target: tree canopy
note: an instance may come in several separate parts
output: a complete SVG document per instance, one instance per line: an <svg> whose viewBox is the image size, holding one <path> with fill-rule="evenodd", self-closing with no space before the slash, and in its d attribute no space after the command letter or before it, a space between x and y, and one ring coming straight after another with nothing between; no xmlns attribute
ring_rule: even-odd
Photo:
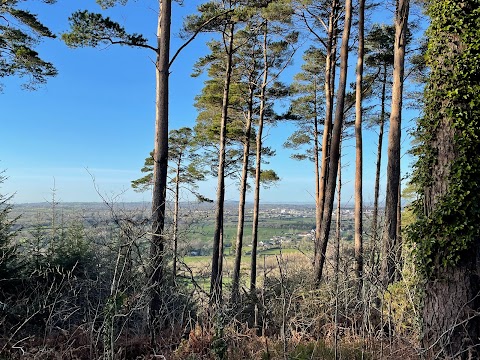
<svg viewBox="0 0 480 360"><path fill-rule="evenodd" d="M46 82L47 78L57 75L57 71L52 63L43 60L35 49L39 42L44 38L55 38L55 36L49 29L39 21L37 16L29 11L19 8L19 3L23 3L26 1L12 0L2 0L0 7L0 78L11 76L25 77L27 80L23 86L28 89L35 89L37 86ZM52 0L44 0L45 4L55 2Z"/></svg>

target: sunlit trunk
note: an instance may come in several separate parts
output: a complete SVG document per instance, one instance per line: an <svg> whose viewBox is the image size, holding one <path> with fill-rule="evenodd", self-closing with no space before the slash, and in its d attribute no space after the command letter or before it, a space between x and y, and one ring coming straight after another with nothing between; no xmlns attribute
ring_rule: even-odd
<svg viewBox="0 0 480 360"><path fill-rule="evenodd" d="M385 209L385 222L386 230L383 237L382 280L385 286L395 280L398 269L396 265L396 251L398 251L397 232L397 216L398 194L400 174L400 151L401 121L403 98L403 87L404 71L406 36L408 26L409 4L409 0L397 0L396 8L395 23L394 67L393 76L392 99L388 145L387 181Z"/></svg>
<svg viewBox="0 0 480 360"><path fill-rule="evenodd" d="M326 104L325 107L325 118L322 142L322 154L320 170L318 195L316 197L316 220L315 243L315 268L317 268L320 261L320 236L324 204L325 187L328 174L329 147L332 128L333 108L333 97L335 80L336 58L336 42L337 26L338 4L337 0L332 0L331 9L329 17L329 24L327 38L327 42L325 66L325 85L324 83Z"/></svg>
<svg viewBox="0 0 480 360"><path fill-rule="evenodd" d="M226 135L228 115L229 95L232 71L233 48L234 32L234 24L228 25L228 39L227 60L222 105L222 111L220 129L220 143L218 163L216 207L215 218L215 226L213 246L212 265L210 289L210 303L218 305L221 301L222 295L222 278L223 234L224 201L225 189L225 161Z"/></svg>
<svg viewBox="0 0 480 360"><path fill-rule="evenodd" d="M378 216L379 200L380 182L380 178L382 155L384 128L386 113L385 107L386 97L387 69L387 65L385 62L383 70L381 105L381 110L379 128L377 150L376 169L374 191L374 201L372 217L372 241L370 261L372 270L378 275L377 263L378 241Z"/></svg>
<svg viewBox="0 0 480 360"><path fill-rule="evenodd" d="M344 120L344 108L347 77L348 63L348 45L350 37L350 33L352 13L352 0L347 0L345 6L345 16L340 57L341 59L339 84L336 101L335 121L333 126L328 165L328 178L325 190L325 197L320 237L320 246L315 263L315 281L319 286L322 276L330 230L337 176L340 153L340 146L342 131Z"/></svg>
<svg viewBox="0 0 480 360"><path fill-rule="evenodd" d="M173 255L172 278L175 283L177 272L177 267L178 245L178 232L179 210L179 201L180 181L179 176L180 178L180 169L181 157L178 158L176 173L175 192L174 212L173 219Z"/></svg>
<svg viewBox="0 0 480 360"><path fill-rule="evenodd" d="M262 141L265 112L266 102L266 91L269 67L267 52L267 38L268 24L265 24L263 47L264 60L263 78L260 93L260 104L256 143L256 160L255 179L254 202L252 236L251 270L250 285L250 289L253 293L256 287L256 274L258 235L259 211L260 196L261 164Z"/></svg>
<svg viewBox="0 0 480 360"><path fill-rule="evenodd" d="M250 149L251 125L252 125L254 89L250 87L249 92L247 116L245 128L245 135L243 149L243 157L242 172L240 186L240 195L238 212L237 233L235 245L235 260L233 272L232 287L232 302L235 302L239 296L239 289L240 273L244 230L245 208L246 192L247 188L248 172Z"/></svg>
<svg viewBox="0 0 480 360"><path fill-rule="evenodd" d="M161 324L160 314L161 302L159 288L163 281L164 235L165 211L168 158L168 126L169 62L170 38L171 8L171 0L161 0L157 31L158 53L156 61L156 111L154 157L153 182L152 211L152 236L150 250L150 269L148 283L151 293L149 313L149 320L152 346L155 340L155 331L166 324Z"/></svg>
<svg viewBox="0 0 480 360"><path fill-rule="evenodd" d="M363 223L362 219L363 213L363 199L362 190L363 162L362 129L362 122L363 110L362 106L363 88L362 84L363 80L364 41L364 12L365 0L359 0L358 46L358 55L356 73L356 111L355 128L356 150L355 194L355 207L354 211L355 223L355 230L354 234L355 242L355 274L359 291L362 287L363 269Z"/></svg>

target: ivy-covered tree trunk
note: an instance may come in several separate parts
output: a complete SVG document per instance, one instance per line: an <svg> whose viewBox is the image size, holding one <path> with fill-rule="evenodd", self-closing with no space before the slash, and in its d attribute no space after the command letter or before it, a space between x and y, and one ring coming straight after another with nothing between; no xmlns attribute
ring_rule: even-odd
<svg viewBox="0 0 480 360"><path fill-rule="evenodd" d="M480 150L480 4L478 0L460 1L447 0L429 2L427 11L431 18L427 63L431 70L425 96L424 118L420 119L417 135L420 144L416 149L418 157L413 180L419 190L420 199L415 205L417 219L409 234L415 243L416 259L426 278L425 295L423 313L423 345L427 359L480 359L480 164L478 157Z"/></svg>

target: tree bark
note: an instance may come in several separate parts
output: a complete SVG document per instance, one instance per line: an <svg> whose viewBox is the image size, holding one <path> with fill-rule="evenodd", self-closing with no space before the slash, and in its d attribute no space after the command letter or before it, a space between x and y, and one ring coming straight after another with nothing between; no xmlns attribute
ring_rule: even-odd
<svg viewBox="0 0 480 360"><path fill-rule="evenodd" d="M242 173L240 187L240 195L238 212L237 233L235 247L235 260L233 272L232 287L232 303L235 303L239 297L239 290L240 272L242 252L244 227L246 191L247 189L248 171L250 150L251 124L252 126L254 89L250 85L249 92L247 116L245 128L245 136L243 150L243 156Z"/></svg>
<svg viewBox="0 0 480 360"><path fill-rule="evenodd" d="M173 256L172 277L174 284L176 280L177 270L177 265L178 243L178 230L179 208L179 202L180 180L180 173L181 155L177 162L175 189L174 215L173 218Z"/></svg>
<svg viewBox="0 0 480 360"><path fill-rule="evenodd" d="M379 200L380 178L383 142L384 128L386 113L385 107L386 105L386 93L387 71L387 64L384 63L382 84L381 107L380 122L379 127L377 151L376 167L374 191L374 202L372 218L372 246L370 260L372 271L378 274L376 253L378 249L378 216Z"/></svg>
<svg viewBox="0 0 480 360"><path fill-rule="evenodd" d="M225 159L226 137L226 132L228 117L229 95L232 72L233 46L234 36L234 25L233 23L228 26L227 60L222 105L222 111L220 129L220 142L218 166L218 176L216 201L217 201L215 216L215 228L213 246L212 265L210 289L210 301L211 305L217 305L221 303L222 295L222 278L223 234L224 197L225 191Z"/></svg>
<svg viewBox="0 0 480 360"><path fill-rule="evenodd" d="M395 281L399 281L401 279L401 275L403 267L402 251L403 247L402 240L402 227L401 223L402 219L401 196L401 177L399 180L398 194L397 211L397 223L396 230L397 244L395 254L395 258L396 268L399 270L395 272Z"/></svg>
<svg viewBox="0 0 480 360"><path fill-rule="evenodd" d="M340 57L341 58L339 86L337 93L337 99L334 125L332 131L332 137L329 156L328 178L325 190L325 197L320 238L320 247L315 260L315 281L319 286L322 276L330 230L337 176L340 151L340 146L342 131L344 120L344 110L348 63L348 45L350 37L350 33L352 12L352 0L347 0L345 4L345 16Z"/></svg>
<svg viewBox="0 0 480 360"><path fill-rule="evenodd" d="M478 359L480 354L480 240L478 237L469 249L462 254L461 258L456 266L445 267L441 262L441 254L437 254L433 267L433 276L428 278L425 287L425 297L423 311L423 326L424 330L422 341L426 354L426 359ZM427 215L433 213L440 199L446 194L449 184L449 175L450 167L456 156L455 145L455 133L448 120L443 120L435 131L434 139L438 139L429 145L437 150L439 155L437 162L430 168L434 178L431 186L426 189L424 202Z"/></svg>
<svg viewBox="0 0 480 360"><path fill-rule="evenodd" d="M316 220L314 264L319 263L321 250L320 249L321 244L320 239L323 213L325 194L325 189L328 172L329 148L332 129L333 107L333 99L335 79L336 59L336 42L337 26L338 4L338 0L333 0L331 6L329 18L329 24L327 38L327 43L325 65L325 84L324 82L326 104L325 102L325 118L322 142L322 155L320 168L319 187L316 198Z"/></svg>
<svg viewBox="0 0 480 360"><path fill-rule="evenodd" d="M315 212L316 225L315 232L315 243L316 245L319 236L321 224L322 211L322 207L320 202L321 198L320 191L321 168L320 159L320 152L326 151L326 149L321 149L319 142L319 133L320 135L319 126L318 112L317 95L317 82L315 78L314 89L314 150L315 192L315 199L316 203ZM317 247L315 245L315 251L316 251Z"/></svg>
<svg viewBox="0 0 480 360"><path fill-rule="evenodd" d="M478 159L480 151L480 119L478 91L480 87L479 73L480 63L478 42L480 25L479 15L480 3L476 0L456 2L430 2L427 11L431 17L427 61L431 71L425 94L425 117L419 120L420 145L417 150L421 156L416 168L415 178L418 182L421 202L416 208L419 224L414 224L414 236L420 249L424 249L422 259L429 264L426 280L423 313L423 336L422 343L427 359L480 359L480 233L479 229L480 215L480 193L479 189L480 169Z"/></svg>
<svg viewBox="0 0 480 360"><path fill-rule="evenodd" d="M355 196L355 207L354 211L355 223L355 272L358 290L362 289L363 267L363 220L362 222L363 210L362 179L363 174L362 129L362 112L363 88L362 84L363 80L364 42L364 14L365 0L359 0L359 7L358 38L358 55L356 73L356 111L355 128L356 150Z"/></svg>
<svg viewBox="0 0 480 360"><path fill-rule="evenodd" d="M164 232L168 161L168 121L169 69L171 6L171 0L160 0L160 11L158 21L157 37L158 51L156 62L156 111L154 157L152 207L152 236L150 250L150 269L148 283L151 290L149 313L150 332L152 345L155 341L156 328L166 326L161 323L160 315L161 301L159 289L163 281Z"/></svg>
<svg viewBox="0 0 480 360"><path fill-rule="evenodd" d="M388 148L387 181L385 209L385 219L386 229L383 239L383 247L382 270L381 278L385 286L395 281L397 269L395 261L396 259L395 252L398 251L397 234L397 215L398 195L400 172L400 151L401 121L403 96L404 63L405 57L406 35L408 26L409 4L409 0L397 0L396 4L395 23L394 66L393 76L392 99Z"/></svg>
<svg viewBox="0 0 480 360"><path fill-rule="evenodd" d="M468 259L457 266L443 270L440 277L427 283L425 291L425 302L423 310L423 322L424 332L422 340L427 359L478 359L480 355L480 320L479 316L480 304L480 252L476 246L469 255Z"/></svg>
<svg viewBox="0 0 480 360"><path fill-rule="evenodd" d="M260 104L256 144L256 160L255 179L254 202L252 234L251 270L250 283L250 290L253 294L256 288L256 279L257 273L256 269L257 261L258 231L259 215L261 168L262 140L266 101L266 90L268 77L269 67L267 51L267 38L268 24L265 23L264 37L263 42L263 57L264 64L262 84L260 90Z"/></svg>
<svg viewBox="0 0 480 360"><path fill-rule="evenodd" d="M334 317L335 323L334 340L334 344L335 358L338 358L338 345L339 305L339 289L340 283L339 279L340 259L341 226L341 187L342 183L341 164L341 157L339 158L338 179L337 204L336 225L335 247L334 258L334 273L335 295L335 308ZM341 148L340 153L341 155Z"/></svg>

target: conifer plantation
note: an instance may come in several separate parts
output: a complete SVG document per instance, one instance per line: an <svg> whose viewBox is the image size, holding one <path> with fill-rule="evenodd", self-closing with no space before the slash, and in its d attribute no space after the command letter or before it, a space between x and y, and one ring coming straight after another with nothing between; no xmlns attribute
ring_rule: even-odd
<svg viewBox="0 0 480 360"><path fill-rule="evenodd" d="M70 67L54 52L60 48L94 64L107 60L127 73L141 72L142 63L131 65L138 54L149 58L151 109L136 109L134 84L124 83L135 115L148 113L152 131L146 150L121 194L108 196L87 166L98 200L63 201L54 176L49 198L41 203L17 203L25 181L0 163L0 360L241 359L427 359L480 359L480 1L266 0L173 1L169 0L102 0L78 2L78 8L59 22L63 0L2 0L0 7L0 99L17 86L30 96L51 96L47 89L64 84L62 70ZM41 162L39 145L22 142L24 133L1 134L18 140L18 147L0 154L9 164L21 147L30 145L27 168ZM134 29L142 6L156 15L144 34ZM126 139L120 139L123 150L135 148L136 123L130 122ZM74 135L68 134L69 147L56 150L74 159ZM83 72L92 93L103 79ZM290 201L308 181L307 200ZM106 123L114 117L116 127L126 126L122 116L105 113ZM102 101L118 104L114 84ZM145 199L140 203L121 200L129 191ZM101 124L83 141L94 147ZM190 74L189 82L178 87L179 61L182 73ZM4 104L7 121L15 121L8 104ZM185 109L180 115L172 104L180 101ZM199 89L193 99L186 96L190 88ZM190 68L182 60L194 53ZM75 98L81 108L91 105ZM190 104L196 115L187 118ZM84 63L74 63L80 73ZM46 112L35 102L35 111ZM79 84L67 84L70 92Z"/></svg>

